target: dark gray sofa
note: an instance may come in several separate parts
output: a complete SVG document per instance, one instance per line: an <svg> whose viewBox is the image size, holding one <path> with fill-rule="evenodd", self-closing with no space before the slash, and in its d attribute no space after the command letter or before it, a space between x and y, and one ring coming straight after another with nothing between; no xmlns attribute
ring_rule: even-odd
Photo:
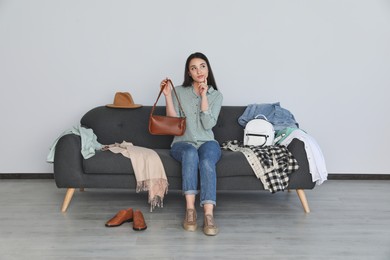
<svg viewBox="0 0 390 260"><path fill-rule="evenodd" d="M88 159L84 159L81 154L81 140L79 136L72 134L61 136L56 146L54 161L54 176L57 187L67 189L61 212L66 211L76 189L93 188L112 188L135 189L136 183L133 170L130 161L122 155L113 153L109 151L97 151L95 155ZM83 116L80 123L85 127L92 128L101 144L111 144L126 141L131 142L135 145L154 149L159 155L163 163L169 183L169 190L181 190L181 165L171 157L169 151L173 136L152 136L148 130L148 120L152 106L146 106L135 109L119 109L100 106L89 111ZM256 176L242 153L229 151L222 151L222 156L217 165L217 190L264 190L260 180ZM295 138L288 147L299 163L299 169L290 175L288 188L296 190L305 212L310 212L304 191L304 189L313 189L316 184L312 180L303 143ZM232 140L243 140L243 128L239 125L237 120L245 110L246 106L223 106L217 124L213 130L217 141L222 142ZM159 106L155 109L155 114L165 114L165 107Z"/></svg>

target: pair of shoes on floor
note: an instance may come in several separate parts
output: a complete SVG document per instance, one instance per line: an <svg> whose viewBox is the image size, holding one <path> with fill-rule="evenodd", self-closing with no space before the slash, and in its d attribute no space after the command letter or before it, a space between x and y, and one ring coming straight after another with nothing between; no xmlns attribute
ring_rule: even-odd
<svg viewBox="0 0 390 260"><path fill-rule="evenodd" d="M129 209L124 209L119 211L115 216L108 221L106 222L105 226L108 227L116 227L121 225L126 222L133 222L133 230L137 231L141 231L146 229L147 227L145 220L141 211L139 210L135 210L134 213L132 208L127 208Z"/></svg>
<svg viewBox="0 0 390 260"><path fill-rule="evenodd" d="M197 228L197 217L196 210L194 209L187 209L185 214L185 218L183 222L183 228L187 231L195 231ZM204 234L210 236L214 236L218 233L218 229L216 225L214 220L213 215L208 214L204 216L204 221L203 230Z"/></svg>

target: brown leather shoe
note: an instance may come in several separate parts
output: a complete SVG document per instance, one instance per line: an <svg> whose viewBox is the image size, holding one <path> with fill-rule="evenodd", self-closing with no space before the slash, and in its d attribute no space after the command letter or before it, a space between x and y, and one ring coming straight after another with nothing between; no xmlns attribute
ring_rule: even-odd
<svg viewBox="0 0 390 260"><path fill-rule="evenodd" d="M140 210L136 210L134 213L133 224L133 230L137 231L141 231L147 229L147 226L145 220L141 211Z"/></svg>
<svg viewBox="0 0 390 260"><path fill-rule="evenodd" d="M126 222L132 222L133 220L133 210L134 209L130 208L125 210L120 210L115 216L108 221L106 222L105 226L108 227L116 227L121 225Z"/></svg>

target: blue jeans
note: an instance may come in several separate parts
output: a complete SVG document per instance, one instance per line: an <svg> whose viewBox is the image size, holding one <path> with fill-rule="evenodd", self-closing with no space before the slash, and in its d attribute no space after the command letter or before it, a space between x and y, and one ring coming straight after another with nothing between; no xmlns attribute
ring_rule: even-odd
<svg viewBox="0 0 390 260"><path fill-rule="evenodd" d="M198 169L200 176L200 205L209 204L216 205L216 164L219 160L221 156L221 149L219 145L216 141L207 141L198 148L198 149L189 143L183 142L177 142L173 144L170 152L172 157L182 163L182 189L185 194L198 194Z"/></svg>

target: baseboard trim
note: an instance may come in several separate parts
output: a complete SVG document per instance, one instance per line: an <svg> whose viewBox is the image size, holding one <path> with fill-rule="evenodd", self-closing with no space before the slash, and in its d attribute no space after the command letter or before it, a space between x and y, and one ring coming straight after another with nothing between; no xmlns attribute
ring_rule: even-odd
<svg viewBox="0 0 390 260"><path fill-rule="evenodd" d="M0 179L54 179L54 174L50 173L24 173L6 174L0 173Z"/></svg>
<svg viewBox="0 0 390 260"><path fill-rule="evenodd" d="M331 180L390 180L390 174L328 174L328 179Z"/></svg>
<svg viewBox="0 0 390 260"><path fill-rule="evenodd" d="M390 174L329 174L328 176L328 180L390 180ZM13 174L7 173L9 174L0 173L0 179L54 179L54 174L50 173L17 173Z"/></svg>

